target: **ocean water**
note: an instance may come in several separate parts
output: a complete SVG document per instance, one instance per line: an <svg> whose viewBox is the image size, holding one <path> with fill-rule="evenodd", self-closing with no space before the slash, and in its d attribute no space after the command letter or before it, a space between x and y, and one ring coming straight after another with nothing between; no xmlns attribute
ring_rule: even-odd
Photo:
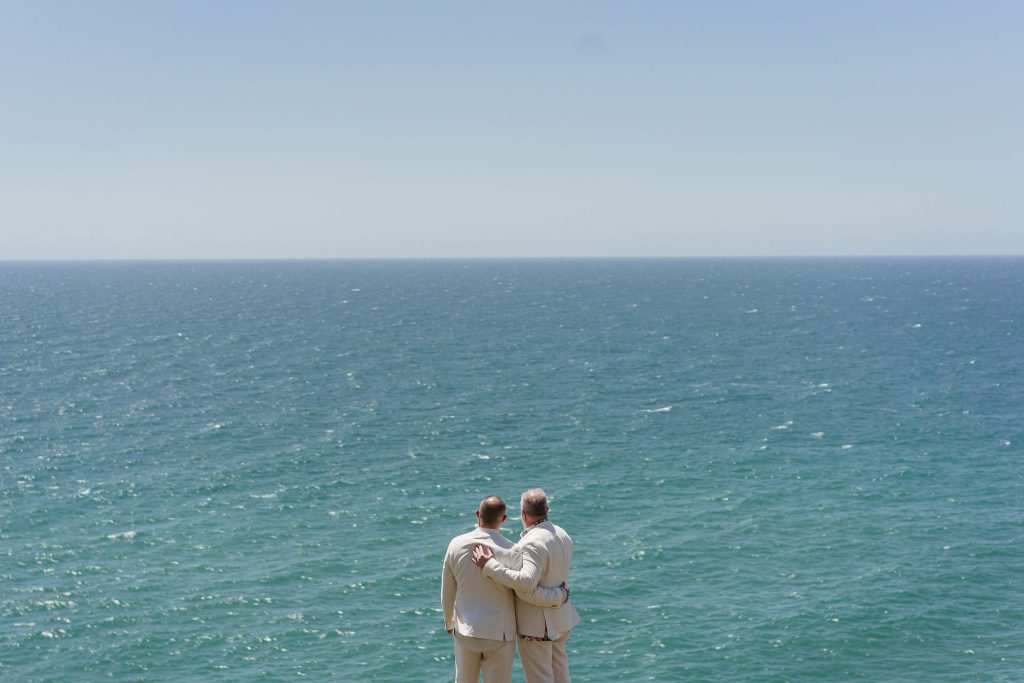
<svg viewBox="0 0 1024 683"><path fill-rule="evenodd" d="M516 505L519 491L541 485L551 496L552 517L576 539L571 593L583 620L568 643L575 681L1024 681L1024 259L864 259L856 260L669 260L0 264L0 679L7 681L246 681L250 680L451 681L453 652L439 612L440 560L449 538L470 528L478 499L496 493Z"/></svg>

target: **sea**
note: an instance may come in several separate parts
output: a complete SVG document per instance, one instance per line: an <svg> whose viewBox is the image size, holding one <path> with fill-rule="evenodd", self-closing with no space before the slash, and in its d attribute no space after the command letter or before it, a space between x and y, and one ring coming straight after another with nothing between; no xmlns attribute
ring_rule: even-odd
<svg viewBox="0 0 1024 683"><path fill-rule="evenodd" d="M516 539L518 494L535 486L548 491L552 517L576 542L569 586L582 619L567 642L573 681L871 682L1024 681L1024 258L865 258L845 259L435 260L228 262L11 262L0 264L0 681L452 681L455 660L439 607L442 556L450 538L471 529L479 499L495 493L508 501L513 513L503 532Z"/></svg>

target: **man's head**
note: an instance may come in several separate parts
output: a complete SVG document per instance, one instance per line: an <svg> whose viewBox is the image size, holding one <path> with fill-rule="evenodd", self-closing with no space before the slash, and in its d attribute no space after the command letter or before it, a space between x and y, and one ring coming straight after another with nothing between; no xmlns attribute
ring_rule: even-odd
<svg viewBox="0 0 1024 683"><path fill-rule="evenodd" d="M478 521L478 526L483 528L500 529L503 522L507 519L506 510L506 505L500 497L496 496L488 496L482 500L476 513Z"/></svg>
<svg viewBox="0 0 1024 683"><path fill-rule="evenodd" d="M548 511L548 505L546 495L543 489L536 488L525 491L521 497L521 514L525 526L528 526L547 517Z"/></svg>

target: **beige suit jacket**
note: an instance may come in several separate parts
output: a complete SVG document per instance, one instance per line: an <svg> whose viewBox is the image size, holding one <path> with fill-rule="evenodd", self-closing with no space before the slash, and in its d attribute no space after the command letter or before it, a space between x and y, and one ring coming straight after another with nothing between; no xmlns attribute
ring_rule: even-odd
<svg viewBox="0 0 1024 683"><path fill-rule="evenodd" d="M515 607L518 632L523 635L555 639L573 628L581 620L570 600L562 603L560 584L567 581L573 552L573 541L562 528L546 520L525 530L520 541L516 545L519 557L514 556L509 560L497 555L483 567L483 574L502 585L516 591ZM538 599L538 594L551 598L556 592L559 597L557 604L544 605L545 599Z"/></svg>
<svg viewBox="0 0 1024 683"><path fill-rule="evenodd" d="M456 537L450 542L443 560L441 599L446 631L454 630L462 635L504 641L514 640L516 635L515 611L512 591L485 578L479 568L474 564L472 556L475 547L482 544L491 548L496 556L509 563L514 563L511 550L514 544L497 531L478 527L472 531Z"/></svg>

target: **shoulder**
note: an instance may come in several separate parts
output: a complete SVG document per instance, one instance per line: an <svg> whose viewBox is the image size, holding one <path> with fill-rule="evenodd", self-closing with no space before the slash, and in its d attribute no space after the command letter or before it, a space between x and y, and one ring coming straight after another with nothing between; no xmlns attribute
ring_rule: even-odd
<svg viewBox="0 0 1024 683"><path fill-rule="evenodd" d="M551 543L554 537L552 530L549 528L538 527L532 530L515 545L519 548L526 549L544 549Z"/></svg>
<svg viewBox="0 0 1024 683"><path fill-rule="evenodd" d="M476 535L475 530L453 537L448 545L448 551L452 552L464 547L468 544L473 543L479 543L480 539Z"/></svg>
<svg viewBox="0 0 1024 683"><path fill-rule="evenodd" d="M487 539L497 547L505 549L511 549L515 544L510 540L498 532L487 534Z"/></svg>
<svg viewBox="0 0 1024 683"><path fill-rule="evenodd" d="M568 533L561 527L557 525L552 525L554 534L557 538L564 542L571 544L573 543L572 539Z"/></svg>

